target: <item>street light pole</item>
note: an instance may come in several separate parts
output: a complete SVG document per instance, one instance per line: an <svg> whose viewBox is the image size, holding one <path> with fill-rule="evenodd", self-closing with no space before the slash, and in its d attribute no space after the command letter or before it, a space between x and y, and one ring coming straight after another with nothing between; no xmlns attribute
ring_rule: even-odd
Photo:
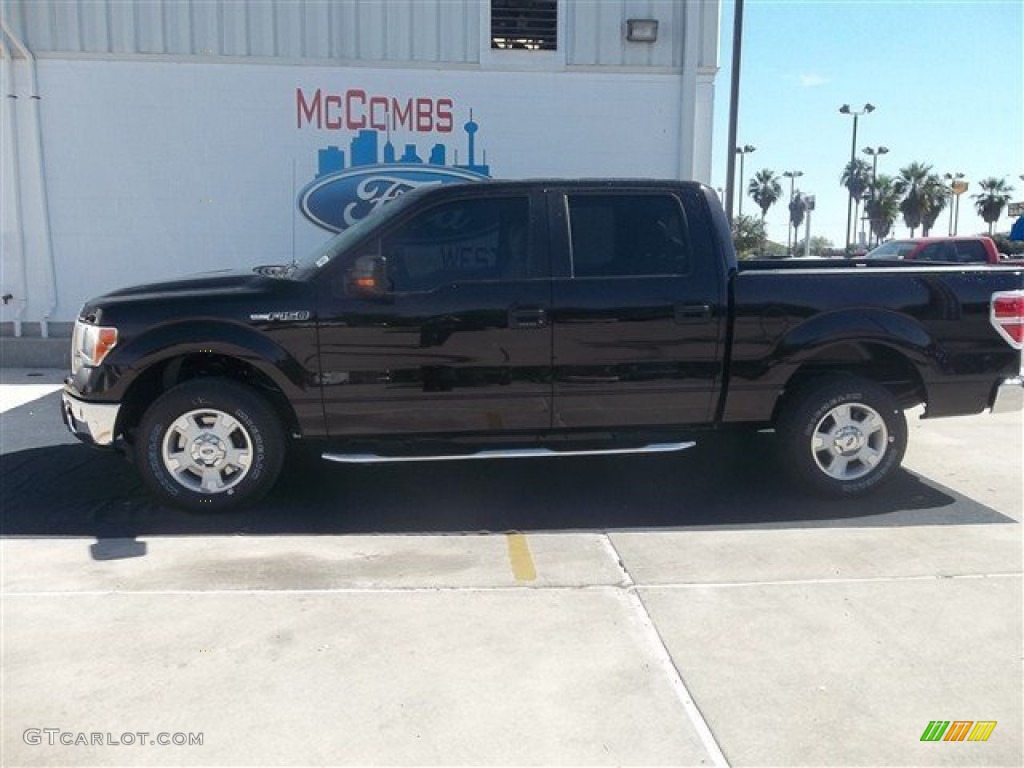
<svg viewBox="0 0 1024 768"><path fill-rule="evenodd" d="M733 41L729 120L728 133L728 146L736 147L742 42L743 19L744 13L744 0L736 0L734 8ZM728 155L726 177L726 213L728 221L732 224L733 218L733 205L734 191L733 187L735 166L735 153L731 151Z"/></svg>
<svg viewBox="0 0 1024 768"><path fill-rule="evenodd" d="M742 216L742 209L744 193L744 159L745 155L754 152L757 148L748 144L741 147L735 147L735 153L740 157L740 176L738 188L738 216Z"/></svg>
<svg viewBox="0 0 1024 768"><path fill-rule="evenodd" d="M889 149L883 145L876 148L870 147L863 148L862 152L872 157L871 199L874 204L876 197L877 165L879 155L888 154ZM870 246L874 228L869 223L868 244ZM872 223L874 221L869 219Z"/></svg>
<svg viewBox="0 0 1024 768"><path fill-rule="evenodd" d="M853 128L850 157L850 172L853 171L854 162L856 158L856 151L858 119L861 115L866 115L873 111L875 107L869 103L866 103L861 110L852 110L848 104L843 104L839 109L840 114L853 115ZM851 240L850 234L852 219L853 197L851 192L848 202L848 212L846 238L846 251L849 252Z"/></svg>
<svg viewBox="0 0 1024 768"><path fill-rule="evenodd" d="M949 235L952 236L955 234L954 223L954 208L958 208L959 197L960 193L957 190L959 186L959 180L964 178L965 173L959 172L945 173L944 178L949 181L951 194L953 197L950 204L950 212ZM958 222L958 210L957 211L957 224Z"/></svg>
<svg viewBox="0 0 1024 768"><path fill-rule="evenodd" d="M791 186L789 202L791 206L794 198L795 179L803 175L803 171L796 170L792 171L785 171L782 176L789 178L791 182ZM792 221L787 222L787 254L792 256L792 250L796 240L792 236Z"/></svg>

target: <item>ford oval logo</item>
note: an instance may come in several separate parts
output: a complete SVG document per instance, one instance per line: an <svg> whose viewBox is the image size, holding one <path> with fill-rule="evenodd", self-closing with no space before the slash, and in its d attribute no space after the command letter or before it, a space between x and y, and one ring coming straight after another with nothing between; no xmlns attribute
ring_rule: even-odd
<svg viewBox="0 0 1024 768"><path fill-rule="evenodd" d="M298 205L304 216L318 226L333 232L340 232L406 192L422 187L455 182L484 181L489 177L468 170L439 166L389 164L355 168L330 174L316 179L299 192Z"/></svg>

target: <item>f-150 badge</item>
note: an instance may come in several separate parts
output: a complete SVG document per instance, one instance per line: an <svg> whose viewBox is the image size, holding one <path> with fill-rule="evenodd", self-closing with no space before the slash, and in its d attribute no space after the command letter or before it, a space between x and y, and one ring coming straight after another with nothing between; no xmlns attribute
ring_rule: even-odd
<svg viewBox="0 0 1024 768"><path fill-rule="evenodd" d="M276 322L293 321L304 321L310 319L310 312L305 310L300 311L286 311L263 313L254 313L250 315L250 319L254 321Z"/></svg>

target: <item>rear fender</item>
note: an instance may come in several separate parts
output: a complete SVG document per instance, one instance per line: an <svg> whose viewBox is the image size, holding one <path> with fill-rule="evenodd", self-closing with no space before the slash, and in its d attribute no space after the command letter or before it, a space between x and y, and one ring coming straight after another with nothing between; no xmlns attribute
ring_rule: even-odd
<svg viewBox="0 0 1024 768"><path fill-rule="evenodd" d="M787 331L776 347L775 356L782 366L794 370L819 355L829 347L853 342L880 345L896 350L912 361L923 375L923 369L942 368L942 350L924 326L908 315L882 309L859 308L855 310L843 310L817 315Z"/></svg>
<svg viewBox="0 0 1024 768"><path fill-rule="evenodd" d="M793 386L794 378L807 373L807 367L819 362L825 365L829 365L829 352L853 345L869 354L867 347L886 349L904 359L916 372L922 386L924 398L927 402L930 385L946 366L944 351L923 326L911 317L882 309L859 309L855 311L839 311L816 316L786 332L777 346L773 357L776 364L775 380L778 393ZM843 373L842 364L832 363L836 373Z"/></svg>

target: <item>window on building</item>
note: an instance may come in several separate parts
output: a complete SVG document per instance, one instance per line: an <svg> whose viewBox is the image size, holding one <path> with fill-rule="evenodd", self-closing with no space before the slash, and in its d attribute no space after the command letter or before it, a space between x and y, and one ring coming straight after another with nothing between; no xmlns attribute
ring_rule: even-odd
<svg viewBox="0 0 1024 768"><path fill-rule="evenodd" d="M557 49L557 0L491 0L491 49L512 50L552 51Z"/></svg>
<svg viewBox="0 0 1024 768"><path fill-rule="evenodd" d="M690 270L690 244L683 212L677 200L671 195L570 195L568 200L574 277L669 275L685 274Z"/></svg>
<svg viewBox="0 0 1024 768"><path fill-rule="evenodd" d="M420 214L386 238L383 247L391 287L395 292L427 291L458 282L524 278L529 276L529 200L524 197L464 200L443 204Z"/></svg>

